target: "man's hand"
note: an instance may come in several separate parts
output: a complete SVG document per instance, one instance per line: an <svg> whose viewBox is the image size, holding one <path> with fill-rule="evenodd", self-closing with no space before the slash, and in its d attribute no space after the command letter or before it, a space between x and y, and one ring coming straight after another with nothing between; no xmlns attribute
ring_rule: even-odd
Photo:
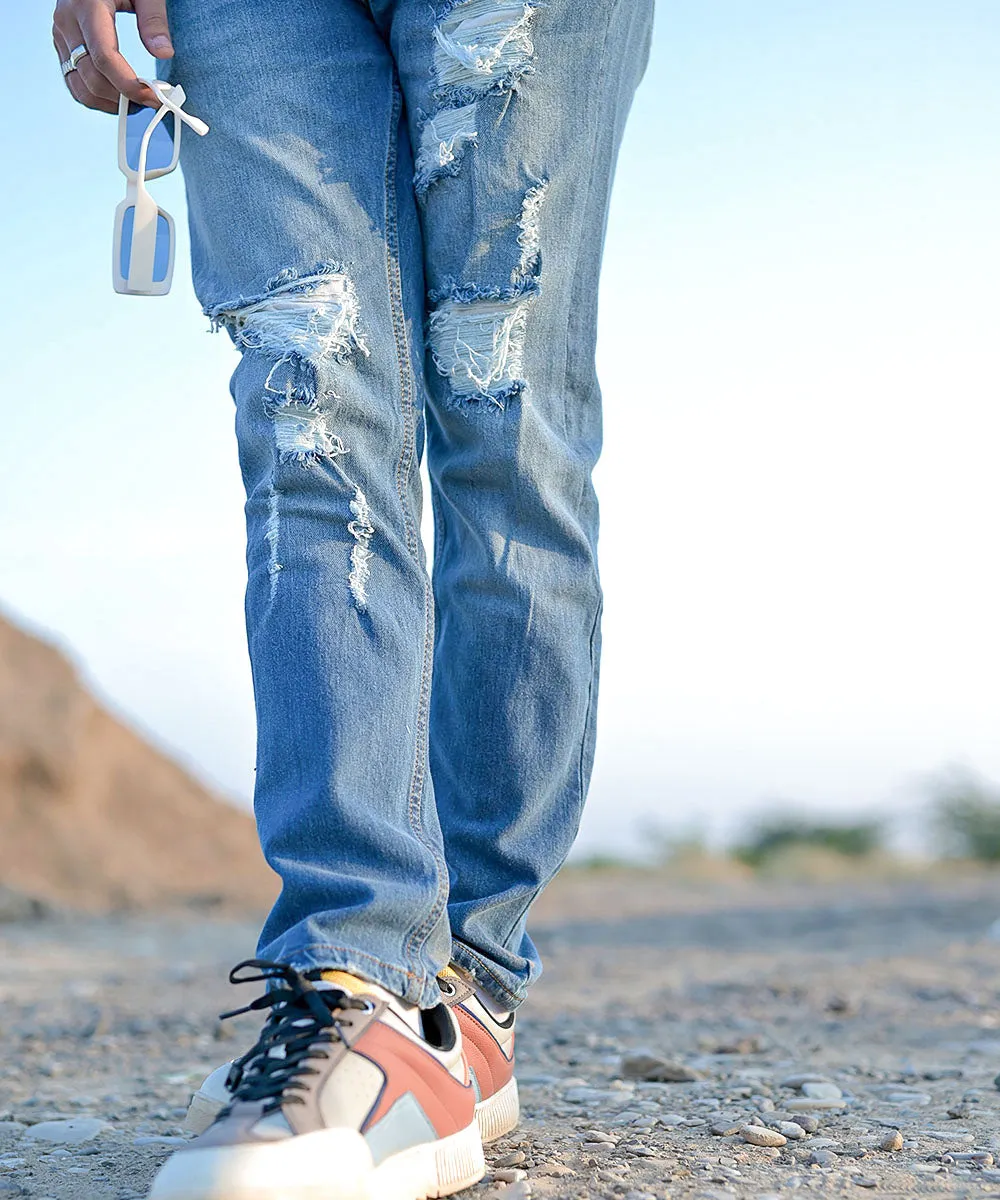
<svg viewBox="0 0 1000 1200"><path fill-rule="evenodd" d="M65 75L66 84L75 99L87 107L111 113L117 113L120 92L142 105L158 108L159 102L152 90L140 81L119 50L115 21L116 14L123 11L135 13L142 43L155 58L172 58L173 52L165 10L165 0L57 0L53 18L53 40L60 62L68 60L72 51L82 44L89 52L78 60L78 68Z"/></svg>

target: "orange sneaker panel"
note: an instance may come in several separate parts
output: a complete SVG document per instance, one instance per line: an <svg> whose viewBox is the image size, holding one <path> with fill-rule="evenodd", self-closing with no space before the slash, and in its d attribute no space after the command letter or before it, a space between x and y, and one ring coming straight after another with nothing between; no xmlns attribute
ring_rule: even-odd
<svg viewBox="0 0 1000 1200"><path fill-rule="evenodd" d="M474 1071L484 1098L497 1092L509 1082L514 1072L513 1058L508 1058L497 1042L489 1032L474 1016L461 1006L457 1006L455 1010L463 1036L463 1042L469 1066ZM510 1046L513 1051L513 1037Z"/></svg>
<svg viewBox="0 0 1000 1200"><path fill-rule="evenodd" d="M385 1083L374 1108L361 1127L364 1132L384 1117L396 1101L408 1092L412 1093L434 1128L438 1138L445 1138L466 1128L475 1120L475 1097L471 1082L461 1083L440 1062L411 1039L377 1021L365 1031L352 1048L378 1066L385 1076Z"/></svg>

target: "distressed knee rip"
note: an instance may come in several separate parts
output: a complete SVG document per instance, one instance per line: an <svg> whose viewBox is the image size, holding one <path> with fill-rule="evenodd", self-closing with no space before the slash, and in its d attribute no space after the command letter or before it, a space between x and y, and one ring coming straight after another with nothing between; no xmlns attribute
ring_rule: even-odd
<svg viewBox="0 0 1000 1200"><path fill-rule="evenodd" d="M350 451L331 425L331 413L319 405L317 366L329 359L348 367L358 353L365 356L370 353L359 332L359 307L356 289L347 274L334 266L322 266L305 276L286 271L271 280L263 296L210 311L213 326L226 328L239 348L260 353L273 362L264 381L265 409L272 422L276 461L310 467L322 462L329 465L354 494L349 506L353 517L346 526L353 540L347 583L357 608L366 609L372 539L375 533L366 496L337 462ZM281 492L273 472L266 495L268 508L264 531L271 598L275 596L281 571Z"/></svg>
<svg viewBox="0 0 1000 1200"><path fill-rule="evenodd" d="M315 403L315 364L325 358L347 363L358 353L368 356L369 351L359 332L359 302L354 284L344 271L328 266L305 276L283 273L271 280L264 295L253 300L209 311L214 326L227 328L238 348L258 351L275 360L265 382L265 389L269 394L281 396L285 402Z"/></svg>
<svg viewBox="0 0 1000 1200"><path fill-rule="evenodd" d="M438 23L434 26L433 91L442 106L423 121L415 164L415 189L421 197L435 180L458 173L465 148L477 142L477 101L484 95L513 90L521 78L531 70L534 52L531 31L538 5L516 0L448 0L440 6Z"/></svg>
<svg viewBox="0 0 1000 1200"><path fill-rule="evenodd" d="M524 346L530 309L540 286L541 260L539 216L547 191L547 180L530 187L523 198L518 237L519 259L510 276L510 284L491 290L474 285L451 284L430 297L437 303L428 320L429 349L437 370L449 380L451 406L501 411L526 387L523 377Z"/></svg>
<svg viewBox="0 0 1000 1200"><path fill-rule="evenodd" d="M538 6L519 0L463 0L458 4L447 5L439 23L434 26L434 68L438 93L446 95L460 94L463 99L509 88L529 69L534 50L530 32Z"/></svg>
<svg viewBox="0 0 1000 1200"><path fill-rule="evenodd" d="M528 296L514 300L498 299L446 299L429 317L429 335L431 354L438 371L449 379L452 400L458 404L478 404L500 410L524 388L521 373Z"/></svg>

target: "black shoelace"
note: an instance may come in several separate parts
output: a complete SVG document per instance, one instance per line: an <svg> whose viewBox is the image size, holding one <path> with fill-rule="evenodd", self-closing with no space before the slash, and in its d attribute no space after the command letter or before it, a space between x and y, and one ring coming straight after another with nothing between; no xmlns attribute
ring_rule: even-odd
<svg viewBox="0 0 1000 1200"><path fill-rule="evenodd" d="M351 1010L371 1012L371 1002L335 988L315 988L307 977L289 965L250 958L239 963L230 972L229 979L232 984L283 981L284 987L271 987L249 1005L219 1015L224 1019L251 1012L272 1009L255 1045L232 1065L227 1081L234 1102L265 1101L263 1112L272 1112L287 1104L304 1103L304 1097L297 1094L307 1087L306 1077L319 1072L305 1060L328 1057L326 1046L345 1041L344 1031L352 1025ZM257 971L253 974L242 973L246 969Z"/></svg>

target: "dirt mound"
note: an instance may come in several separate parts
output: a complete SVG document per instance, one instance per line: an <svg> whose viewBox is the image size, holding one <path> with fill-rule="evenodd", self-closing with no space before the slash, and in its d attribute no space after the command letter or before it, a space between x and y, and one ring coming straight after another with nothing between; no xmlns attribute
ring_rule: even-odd
<svg viewBox="0 0 1000 1200"><path fill-rule="evenodd" d="M277 883L261 855L251 817L214 796L185 771L106 711L83 686L74 668L60 651L0 618L0 892L59 907L97 911L195 904L215 909L262 908L276 895Z"/></svg>

